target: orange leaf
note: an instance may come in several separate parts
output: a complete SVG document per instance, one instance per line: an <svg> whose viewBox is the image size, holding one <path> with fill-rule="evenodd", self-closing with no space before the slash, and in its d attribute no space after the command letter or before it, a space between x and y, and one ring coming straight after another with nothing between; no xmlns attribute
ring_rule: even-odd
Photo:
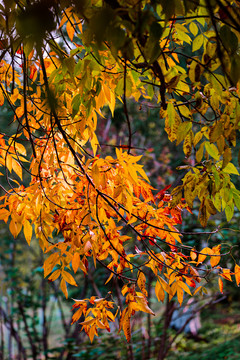
<svg viewBox="0 0 240 360"><path fill-rule="evenodd" d="M95 335L97 335L98 336L97 332L96 327L94 324L90 329L89 333L88 334L89 338L92 344Z"/></svg>
<svg viewBox="0 0 240 360"><path fill-rule="evenodd" d="M157 297L158 301L159 301L163 302L165 297L165 293L163 288L160 282L158 280L156 283L155 289L155 293Z"/></svg>
<svg viewBox="0 0 240 360"><path fill-rule="evenodd" d="M83 311L83 308L82 307L80 308L73 314L72 319L71 325L77 321L81 316Z"/></svg>
<svg viewBox="0 0 240 360"><path fill-rule="evenodd" d="M216 266L216 264L217 266L221 258L221 256L216 256L212 255L210 259L210 263L212 267Z"/></svg>
<svg viewBox="0 0 240 360"><path fill-rule="evenodd" d="M138 306L138 309L141 311L148 313L152 315L156 315L155 314L149 307L146 299L144 296L136 296L135 298L137 302Z"/></svg>
<svg viewBox="0 0 240 360"><path fill-rule="evenodd" d="M231 274L229 269L222 269L222 274L220 274L221 276L227 280L232 281Z"/></svg>
<svg viewBox="0 0 240 360"><path fill-rule="evenodd" d="M211 255L213 253L212 249L211 249L207 247L203 249L202 248L201 252L198 257L198 261L197 264L201 263L206 259L207 255Z"/></svg>
<svg viewBox="0 0 240 360"><path fill-rule="evenodd" d="M48 279L50 281L54 281L60 276L61 272L61 270L59 269L57 270L55 270Z"/></svg>
<svg viewBox="0 0 240 360"><path fill-rule="evenodd" d="M183 299L183 295L184 293L182 288L178 286L177 289L177 298L180 305L182 304Z"/></svg>
<svg viewBox="0 0 240 360"><path fill-rule="evenodd" d="M197 255L195 251L193 250L191 250L190 255L191 259L194 260L197 258Z"/></svg>
<svg viewBox="0 0 240 360"><path fill-rule="evenodd" d="M218 255L219 253L219 256L211 256L210 261L212 267L216 266L219 262L221 258L220 253L221 249L221 245L220 244L212 248L213 254L214 255Z"/></svg>
<svg viewBox="0 0 240 360"><path fill-rule="evenodd" d="M60 287L66 298L67 300L68 296L68 293L66 283L63 278L60 283Z"/></svg>
<svg viewBox="0 0 240 360"><path fill-rule="evenodd" d="M91 317L86 318L86 320L80 323L80 325L87 326L88 326L92 325L95 321L95 319L94 318L90 316Z"/></svg>
<svg viewBox="0 0 240 360"><path fill-rule="evenodd" d="M12 219L9 225L9 229L11 233L14 237L15 239L17 236L20 232L22 228L22 224L20 223L18 223L13 220Z"/></svg>
<svg viewBox="0 0 240 360"><path fill-rule="evenodd" d="M76 273L79 267L80 263L80 257L78 252L75 252L72 259L72 266L74 273Z"/></svg>
<svg viewBox="0 0 240 360"><path fill-rule="evenodd" d="M43 266L44 272L44 277L45 277L52 272L52 271L54 267L58 262L59 261L59 257L58 253L54 253L50 255L45 261Z"/></svg>
<svg viewBox="0 0 240 360"><path fill-rule="evenodd" d="M121 330L123 325L123 320L127 311L127 308L125 308L121 314L119 322L119 329L118 334Z"/></svg>
<svg viewBox="0 0 240 360"><path fill-rule="evenodd" d="M74 26L72 25L70 21L68 21L66 27L67 33L71 41L72 41L74 36L75 30Z"/></svg>
<svg viewBox="0 0 240 360"><path fill-rule="evenodd" d="M29 246L31 241L32 235L32 227L29 221L27 220L24 221L23 229L24 235L26 240L28 244Z"/></svg>
<svg viewBox="0 0 240 360"><path fill-rule="evenodd" d="M146 297L148 295L147 291L145 287L146 283L146 279L144 273L141 271L139 271L138 276L137 284L139 288Z"/></svg>
<svg viewBox="0 0 240 360"><path fill-rule="evenodd" d="M21 180L22 180L22 168L21 166L16 160L12 159L12 168L14 172L18 175Z"/></svg>
<svg viewBox="0 0 240 360"><path fill-rule="evenodd" d="M197 287L193 294L194 297L196 293L197 294L198 291L202 289L202 286L198 286L200 287Z"/></svg>
<svg viewBox="0 0 240 360"><path fill-rule="evenodd" d="M235 273L235 277L237 285L238 286L239 286L240 280L240 266L236 264L235 267L234 271Z"/></svg>
<svg viewBox="0 0 240 360"><path fill-rule="evenodd" d="M77 286L77 285L73 277L70 273L66 271L62 271L62 276L65 281L72 285Z"/></svg>
<svg viewBox="0 0 240 360"><path fill-rule="evenodd" d="M219 289L222 294L223 292L223 282L221 278L219 277L218 279Z"/></svg>
<svg viewBox="0 0 240 360"><path fill-rule="evenodd" d="M105 285L111 280L114 274L112 271L110 275L108 278L105 283Z"/></svg>
<svg viewBox="0 0 240 360"><path fill-rule="evenodd" d="M124 317L122 326L123 328L124 333L127 341L128 343L131 339L131 330L130 321L130 317L127 312L127 314Z"/></svg>
<svg viewBox="0 0 240 360"><path fill-rule="evenodd" d="M4 209L0 209L0 220L2 220L6 223L8 220L8 216L9 218L10 212L8 210L3 208Z"/></svg>
<svg viewBox="0 0 240 360"><path fill-rule="evenodd" d="M183 282L182 281L178 281L178 285L186 292L190 295L192 295L190 290L188 286Z"/></svg>

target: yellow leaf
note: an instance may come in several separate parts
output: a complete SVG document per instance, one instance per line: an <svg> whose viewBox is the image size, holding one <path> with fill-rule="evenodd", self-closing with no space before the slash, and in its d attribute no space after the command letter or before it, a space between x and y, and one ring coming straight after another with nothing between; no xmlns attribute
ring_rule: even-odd
<svg viewBox="0 0 240 360"><path fill-rule="evenodd" d="M203 133L200 131L195 134L193 144L195 148L196 146L202 138L203 137Z"/></svg>
<svg viewBox="0 0 240 360"><path fill-rule="evenodd" d="M179 145L185 138L189 131L190 130L192 129L192 123L189 121L187 121L180 124L177 130L177 136L176 145ZM181 114L183 111L183 107L181 107Z"/></svg>
<svg viewBox="0 0 240 360"><path fill-rule="evenodd" d="M197 162L201 162L201 161L203 157L204 145L204 141L200 146L196 153L196 158Z"/></svg>
<svg viewBox="0 0 240 360"><path fill-rule="evenodd" d="M193 39L192 44L192 51L194 52L201 48L201 47L203 44L204 36L201 34L197 36Z"/></svg>
<svg viewBox="0 0 240 360"><path fill-rule="evenodd" d="M197 34L199 30L198 27L195 22L191 21L190 26L189 24L189 28L190 32L194 35L194 38Z"/></svg>
<svg viewBox="0 0 240 360"><path fill-rule="evenodd" d="M232 159L232 152L230 148L226 148L223 154L223 159L222 168L223 170Z"/></svg>
<svg viewBox="0 0 240 360"><path fill-rule="evenodd" d="M223 170L224 173L239 175L239 173L237 169L234 164L229 162L225 167Z"/></svg>
<svg viewBox="0 0 240 360"><path fill-rule="evenodd" d="M168 121L170 127L172 127L173 123L174 125L175 117L175 111L174 104L171 102L169 102L167 107Z"/></svg>
<svg viewBox="0 0 240 360"><path fill-rule="evenodd" d="M31 241L32 235L32 227L30 223L27 219L25 219L23 227L23 230L25 238L28 244L29 246Z"/></svg>

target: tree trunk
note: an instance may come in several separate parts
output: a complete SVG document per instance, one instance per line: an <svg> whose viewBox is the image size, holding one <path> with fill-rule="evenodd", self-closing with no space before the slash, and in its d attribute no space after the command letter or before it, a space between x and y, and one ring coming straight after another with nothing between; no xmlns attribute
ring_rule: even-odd
<svg viewBox="0 0 240 360"><path fill-rule="evenodd" d="M167 344L167 334L168 330L172 317L175 306L173 301L169 301L169 295L167 298L166 308L164 316L164 318L163 333L161 337L160 345L158 353L158 360L164 360L167 354L166 348L167 349L168 349Z"/></svg>
<svg viewBox="0 0 240 360"><path fill-rule="evenodd" d="M2 318L5 325L12 335L13 339L14 338L18 345L18 347L22 355L24 360L28 360L27 359L26 351L24 347L21 339L19 334L14 327L12 318L7 316L6 312L4 310L0 304L0 317Z"/></svg>

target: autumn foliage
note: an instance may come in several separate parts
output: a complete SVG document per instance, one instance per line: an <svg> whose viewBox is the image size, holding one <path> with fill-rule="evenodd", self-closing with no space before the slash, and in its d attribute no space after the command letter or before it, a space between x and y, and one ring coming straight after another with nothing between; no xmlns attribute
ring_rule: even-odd
<svg viewBox="0 0 240 360"><path fill-rule="evenodd" d="M108 273L107 284L114 277L122 281L123 311L119 310L114 293L107 293L104 299L94 295L89 299L75 300L72 323L84 318L80 324L92 341L100 328L110 331L110 323L119 318L119 331L123 330L127 340L131 339L131 317L138 311L154 315L148 304L146 272L154 274L155 293L158 300L163 302L167 293L169 301L175 296L181 305L185 293L191 296L202 292L202 282L211 271L217 275L220 292L223 292L223 280L240 282L240 268L238 264L232 269L221 267L221 257L231 253L231 249L221 252L221 243L199 250L184 244L184 235L192 235L179 230L184 212L190 212L196 199L199 206L199 221L205 228L209 218L219 212L224 212L228 222L233 216L235 207L240 210L240 192L234 184L233 177L240 174L232 160L238 132L240 107L239 99L240 57L238 52L240 36L239 28L239 1L208 0L190 1L104 1L100 0L82 1L5 1L1 6L0 104L9 107L16 126L14 135L7 137L2 132L0 140L0 163L9 185L1 199L0 218L8 224L11 233L15 238L22 230L29 246L34 235L45 255L44 275L50 281L57 281L67 299L69 285L78 286L74 277L77 272L82 272L87 276L89 262L102 265ZM181 168L188 171L180 184L174 188L156 189L152 187L133 143L133 121L127 108L130 100L140 104L144 101L159 106L159 117L164 121L169 140L177 145L191 161ZM128 144L116 144L116 153L106 156L101 150L96 133L99 117L104 117L104 109L108 107L113 118L117 100L122 103L128 130ZM23 171L31 175L27 186L23 179ZM216 228L210 235L221 230Z"/></svg>

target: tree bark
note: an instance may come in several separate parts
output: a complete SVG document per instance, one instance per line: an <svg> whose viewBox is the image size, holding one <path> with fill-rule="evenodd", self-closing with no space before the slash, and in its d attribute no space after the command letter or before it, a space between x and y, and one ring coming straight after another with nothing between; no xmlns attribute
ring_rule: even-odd
<svg viewBox="0 0 240 360"><path fill-rule="evenodd" d="M18 302L18 305L19 311L22 316L23 321L26 333L31 347L32 354L33 360L37 360L37 349L30 332L29 328L25 314L24 309L21 303L22 302Z"/></svg>

